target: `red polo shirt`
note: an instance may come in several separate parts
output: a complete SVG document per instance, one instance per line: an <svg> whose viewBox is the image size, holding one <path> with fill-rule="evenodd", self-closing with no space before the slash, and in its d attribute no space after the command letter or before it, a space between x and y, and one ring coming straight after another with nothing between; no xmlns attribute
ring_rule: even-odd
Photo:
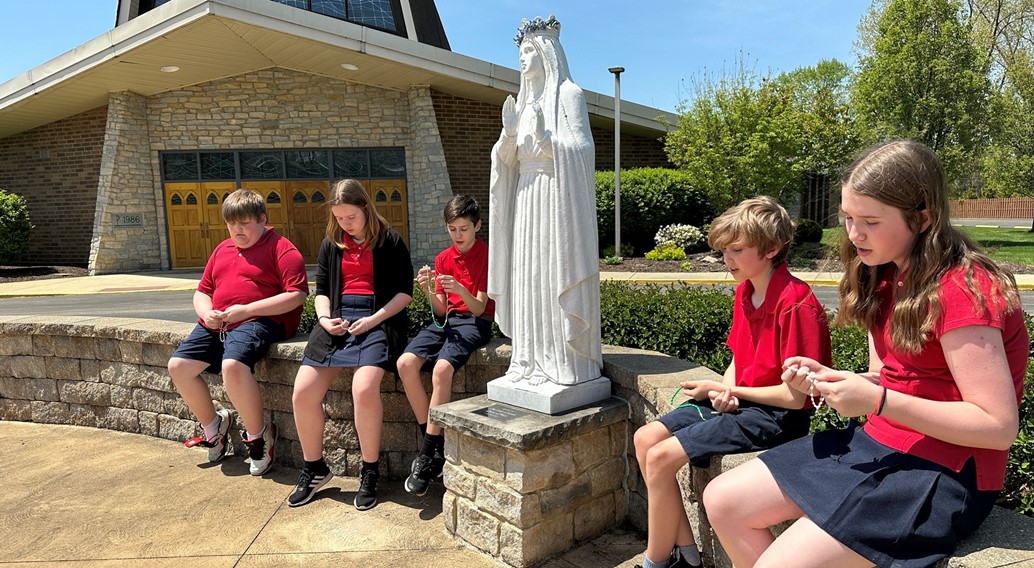
<svg viewBox="0 0 1034 568"><path fill-rule="evenodd" d="M985 271L974 267L974 283L984 296L980 303L965 284L964 271L960 268L949 270L941 280L939 298L942 313L935 325L932 339L925 344L921 352L914 354L896 351L891 345L890 320L894 305L893 267L884 272L876 293L881 295L881 315L871 332L876 351L884 365L880 372L880 384L890 389L930 400L958 401L962 398L946 361L940 342L941 336L948 331L967 326L988 326L1001 330L1006 357L1011 371L1018 403L1021 397L1030 344L1022 312L1018 309L1006 315L1001 301L994 304L990 301L991 279ZM870 436L888 447L926 459L959 472L971 456L976 464L978 490L997 490L1003 487L1008 451L960 446L920 433L886 417L870 414L864 428Z"/></svg>
<svg viewBox="0 0 1034 568"><path fill-rule="evenodd" d="M451 275L475 297L481 292L487 292L488 272L488 246L481 239L477 238L468 253L461 253L454 244L440 253L435 260L435 270L437 274ZM467 313L471 312L458 294L448 293L447 308L450 313ZM479 317L491 320L494 316L495 300L487 300L484 312Z"/></svg>
<svg viewBox="0 0 1034 568"><path fill-rule="evenodd" d="M346 246L342 252L341 272L342 276L342 294L367 295L374 295L374 270L373 253L365 246L359 243L345 241Z"/></svg>
<svg viewBox="0 0 1034 568"><path fill-rule="evenodd" d="M781 385L782 365L786 358L793 356L807 356L826 365L831 365L831 342L826 314L809 285L789 273L785 263L781 263L775 270L768 285L763 303L756 309L750 300L755 288L749 279L737 286L731 331L726 343L733 353L736 385L751 387Z"/></svg>
<svg viewBox="0 0 1034 568"><path fill-rule="evenodd" d="M211 297L213 309L221 310L236 304L243 305L271 297L286 291L300 291L308 293L308 285L305 265L302 256L293 244L270 227L266 227L266 231L254 245L246 249L239 249L231 238L225 240L216 247L207 263L197 290ZM284 326L287 338L293 336L297 330L303 307L299 307L289 312L266 317ZM227 327L231 329L246 322L241 321Z"/></svg>

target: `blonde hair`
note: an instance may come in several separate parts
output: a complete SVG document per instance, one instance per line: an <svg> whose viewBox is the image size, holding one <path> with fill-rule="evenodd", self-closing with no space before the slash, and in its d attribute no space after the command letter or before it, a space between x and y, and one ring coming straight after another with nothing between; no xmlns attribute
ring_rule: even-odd
<svg viewBox="0 0 1034 568"><path fill-rule="evenodd" d="M951 268L960 267L964 270L966 285L975 298L979 310L985 309L985 298L973 281L975 266L987 272L992 281L990 302L1003 305L1007 313L1020 306L1014 277L980 251L978 245L964 233L950 224L947 182L943 167L932 150L921 143L901 140L884 143L873 148L847 168L841 179L842 191L852 191L898 209L909 228L917 236L907 257L907 272L890 321L892 343L895 349L917 354L931 335L941 312L939 293L942 278ZM854 244L846 236L842 239L841 256L846 271L839 287L841 301L837 322L860 325L872 330L880 311L880 299L875 291L885 266L868 266L861 262ZM923 226L928 220L930 225L924 230Z"/></svg>
<svg viewBox="0 0 1034 568"><path fill-rule="evenodd" d="M793 238L793 224L786 210L773 198L766 196L758 196L744 201L726 211L712 222L708 235L708 244L712 249L720 251L740 241L748 246L757 247L762 256L774 250L778 252L772 259L774 267L785 260Z"/></svg>
<svg viewBox="0 0 1034 568"><path fill-rule="evenodd" d="M344 232L334 216L331 208L336 205L350 205L358 207L363 210L366 222L363 232L363 239L370 250L377 248L381 244L389 226L383 216L377 212L369 195L360 182L354 179L342 179L335 184L331 194L331 199L327 202L328 214L327 237L337 246L342 249L346 247L344 240Z"/></svg>
<svg viewBox="0 0 1034 568"><path fill-rule="evenodd" d="M247 189L238 189L225 198L221 206L221 214L225 222L232 223L253 220L259 221L262 215L268 215L264 199L258 192Z"/></svg>

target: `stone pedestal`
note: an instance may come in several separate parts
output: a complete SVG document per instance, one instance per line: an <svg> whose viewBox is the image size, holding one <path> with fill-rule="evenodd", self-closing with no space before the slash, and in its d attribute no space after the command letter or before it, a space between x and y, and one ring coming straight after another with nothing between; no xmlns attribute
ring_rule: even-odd
<svg viewBox="0 0 1034 568"><path fill-rule="evenodd" d="M549 382L533 386L525 380L513 382L503 376L487 383L487 395L489 400L552 415L560 414L572 409L605 400L611 396L611 382L606 376L573 385L565 385Z"/></svg>
<svg viewBox="0 0 1034 568"><path fill-rule="evenodd" d="M611 397L596 404L560 415L551 416L495 402L483 395L435 407L431 411L431 420L445 427L446 461L444 476L443 515L449 534L507 565L520 568L533 565L603 533L622 522L626 509L626 457L630 410L627 401Z"/></svg>

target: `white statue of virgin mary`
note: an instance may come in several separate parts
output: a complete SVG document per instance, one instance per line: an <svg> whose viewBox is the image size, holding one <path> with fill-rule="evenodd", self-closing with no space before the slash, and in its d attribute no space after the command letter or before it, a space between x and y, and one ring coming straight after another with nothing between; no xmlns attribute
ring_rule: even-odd
<svg viewBox="0 0 1034 568"><path fill-rule="evenodd" d="M518 99L508 96L502 108L502 133L493 148L490 188L490 230L488 294L496 303L496 321L504 334L512 339L512 357L505 379L534 386L549 382L561 385L574 385L599 378L602 368L597 227L594 182L595 153L583 91L571 79L568 63L559 39L559 22L552 16L547 20L524 21L517 38L521 76Z"/></svg>

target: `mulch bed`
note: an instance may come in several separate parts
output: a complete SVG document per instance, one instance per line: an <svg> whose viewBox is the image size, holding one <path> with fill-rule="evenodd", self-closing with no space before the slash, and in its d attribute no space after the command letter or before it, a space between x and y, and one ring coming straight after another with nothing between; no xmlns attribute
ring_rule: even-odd
<svg viewBox="0 0 1034 568"><path fill-rule="evenodd" d="M89 273L85 268L72 266L14 266L0 265L0 282L29 281L29 280L48 279L63 277L74 277L85 276Z"/></svg>

